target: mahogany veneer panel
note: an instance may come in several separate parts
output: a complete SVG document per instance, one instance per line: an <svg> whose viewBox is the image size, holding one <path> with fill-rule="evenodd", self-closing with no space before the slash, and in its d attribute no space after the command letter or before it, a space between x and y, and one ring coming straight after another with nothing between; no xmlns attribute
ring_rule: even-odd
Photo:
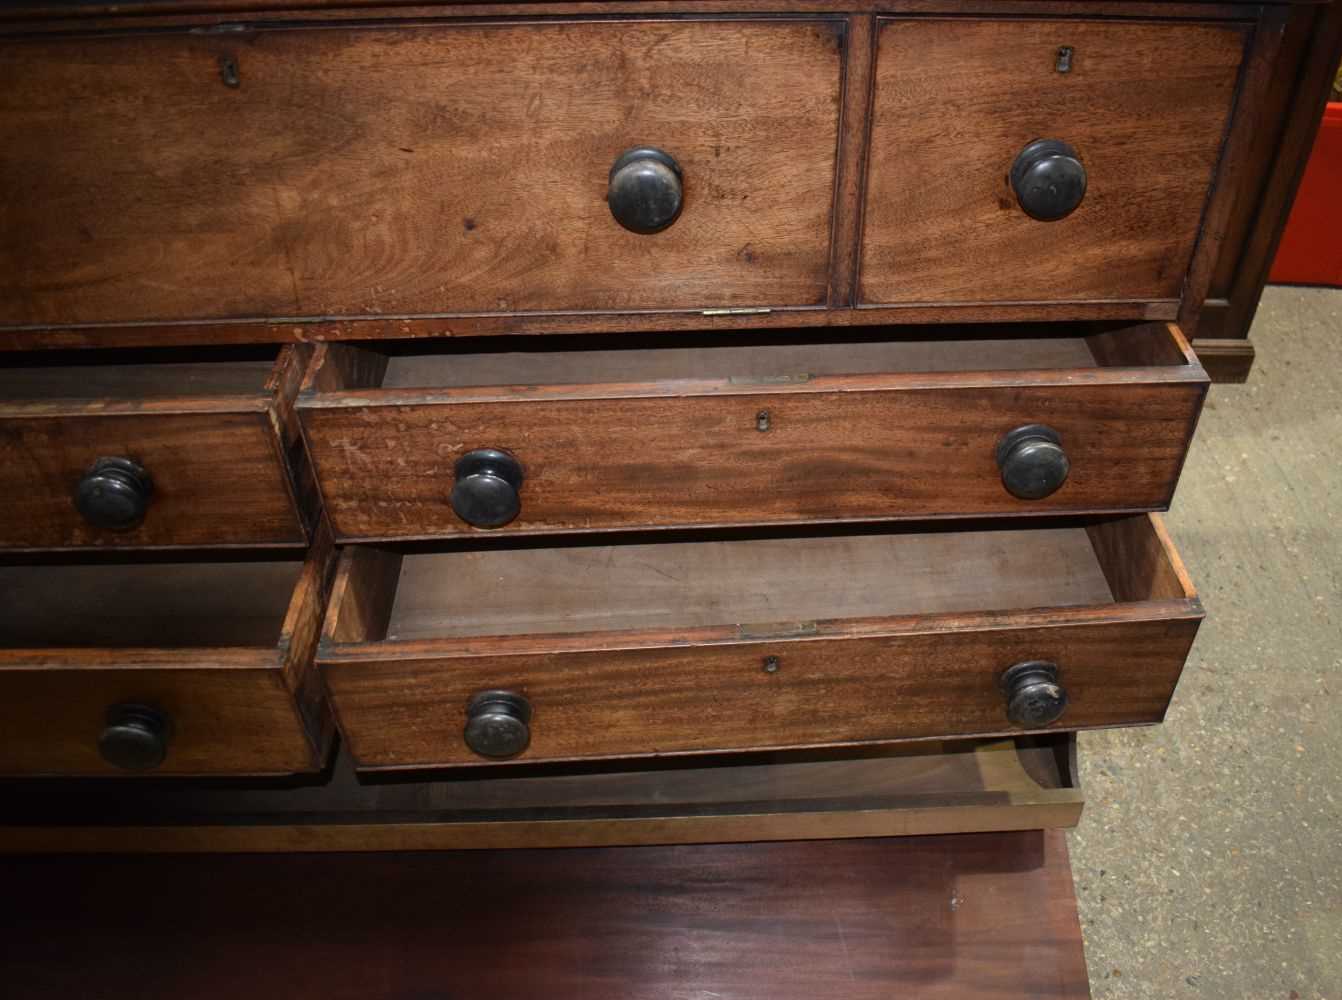
<svg viewBox="0 0 1342 1000"><path fill-rule="evenodd" d="M880 19L858 298L862 304L971 303L1180 299L1223 143L1250 28L1241 24L1116 23L1096 20L914 19ZM1014 158L1031 140L1060 139L1074 146L1088 173L1088 190L1078 210L1059 222L1036 222L1019 209L1008 177ZM1060 46L1073 47L1072 69L1064 75L1054 68Z"/></svg>
<svg viewBox="0 0 1342 1000"><path fill-rule="evenodd" d="M6 238L0 246L0 324L67 324L239 318L362 316L435 313L824 305L827 297L844 21L813 19L455 24L391 23L326 30L264 26L210 35L173 31L70 39L9 39L0 46L0 133L7 136L0 188L23 194L6 207ZM685 173L685 207L674 227L654 236L635 235L616 224L605 202L609 168L623 150L653 144L675 156ZM226 86L224 65L236 66L238 86Z"/></svg>
<svg viewBox="0 0 1342 1000"><path fill-rule="evenodd" d="M23 918L8 929L2 945L8 997L189 995L200 1000L272 995L280 981L289 994L351 1000L382 996L659 1000L678 995L743 1000L887 1000L894 995L927 998L1051 997L1081 1000L1088 995L1082 944L1063 834L1023 833L809 843L442 854L218 858L28 859L6 872L7 889L23 906Z"/></svg>

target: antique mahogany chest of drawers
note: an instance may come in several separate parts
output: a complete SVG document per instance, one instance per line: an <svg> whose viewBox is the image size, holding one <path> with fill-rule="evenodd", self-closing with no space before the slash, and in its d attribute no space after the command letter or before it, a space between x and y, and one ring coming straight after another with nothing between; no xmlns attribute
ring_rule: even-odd
<svg viewBox="0 0 1342 1000"><path fill-rule="evenodd" d="M409 847L765 839L1069 825L1079 814L1073 731L1161 721L1203 616L1197 595L1156 513L1170 505L1208 383L1190 342L1280 46L1286 7L1254 4L1013 0L646 0L501 4L234 0L32 3L0 12L0 464L0 769L8 783L0 847L156 849Z"/></svg>

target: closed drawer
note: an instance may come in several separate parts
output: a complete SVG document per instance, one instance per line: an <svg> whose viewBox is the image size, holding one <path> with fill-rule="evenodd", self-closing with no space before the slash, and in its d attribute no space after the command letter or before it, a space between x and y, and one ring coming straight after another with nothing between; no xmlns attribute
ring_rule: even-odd
<svg viewBox="0 0 1342 1000"><path fill-rule="evenodd" d="M33 549L307 545L307 521L314 498L292 406L311 348L293 346L213 355L209 352L0 356L0 461L8 482L0 500L0 549Z"/></svg>
<svg viewBox="0 0 1342 1000"><path fill-rule="evenodd" d="M1040 325L985 332L924 331L896 340L757 339L752 346L542 351L496 349L493 353L383 354L322 346L297 408L328 514L342 541L445 537L490 528L518 534L656 527L1159 509L1169 504L1208 381L1177 328L1166 323L1104 328Z"/></svg>
<svg viewBox="0 0 1342 1000"><path fill-rule="evenodd" d="M822 305L826 299L841 85L841 19L573 22L252 28L212 33L175 31L82 38L7 40L0 47L0 131L9 150L0 168L0 190L24 192L6 211L6 238L0 248L0 324L134 323L186 319L326 318L492 312ZM632 223L675 220L656 234L633 232L614 219L612 168L625 152L655 146L675 164L642 156L621 181L644 191L656 219L629 205Z"/></svg>
<svg viewBox="0 0 1342 1000"><path fill-rule="evenodd" d="M860 304L1179 300L1226 132L1250 25L1230 23L943 19L880 19L860 271ZM1063 144L1031 148L1038 139Z"/></svg>
<svg viewBox="0 0 1342 1000"><path fill-rule="evenodd" d="M354 762L365 769L475 764L497 759L566 760L865 743L1160 722L1202 617L1202 609L1156 516L1144 515L1057 527L882 533L609 546L517 547L402 554L383 549L349 548L342 557L318 658Z"/></svg>
<svg viewBox="0 0 1342 1000"><path fill-rule="evenodd" d="M286 774L320 769L333 733L312 662L329 580L330 542L316 544L307 558L182 563L155 561L0 565L0 775L132 775Z"/></svg>

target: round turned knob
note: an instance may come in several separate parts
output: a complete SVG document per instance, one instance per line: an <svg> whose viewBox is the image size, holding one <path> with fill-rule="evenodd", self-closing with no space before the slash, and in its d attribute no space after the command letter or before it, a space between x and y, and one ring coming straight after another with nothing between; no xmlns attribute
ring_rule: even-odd
<svg viewBox="0 0 1342 1000"><path fill-rule="evenodd" d="M520 511L520 489L524 478L521 464L509 453L495 449L478 449L468 453L458 460L455 466L455 483L451 495L451 505L458 516L471 525L484 528L500 527L515 519Z"/></svg>
<svg viewBox="0 0 1342 1000"><path fill-rule="evenodd" d="M1010 171L1010 181L1018 202L1027 215L1039 221L1057 221L1072 213L1080 204L1086 192L1087 180L1086 172L1073 147L1059 140L1041 139L1030 143L1017 156Z"/></svg>
<svg viewBox="0 0 1342 1000"><path fill-rule="evenodd" d="M99 737L98 746L101 757L110 764L123 769L138 771L153 769L161 764L166 757L170 735L170 724L167 716L156 708L141 704L118 704L109 708L106 714L106 723Z"/></svg>
<svg viewBox="0 0 1342 1000"><path fill-rule="evenodd" d="M467 705L467 722L464 732L464 739L468 747L477 754L491 758L505 758L515 756L527 748L530 738L531 707L527 699L521 695L503 690L492 690L474 694Z"/></svg>
<svg viewBox="0 0 1342 1000"><path fill-rule="evenodd" d="M625 228L638 234L652 234L665 229L675 222L680 213L683 201L682 172L678 164L669 154L654 148L637 148L625 152L614 163L609 173L608 205L616 221Z"/></svg>
<svg viewBox="0 0 1342 1000"><path fill-rule="evenodd" d="M1028 728L1037 728L1049 725L1060 718L1069 702L1066 690L1058 683L1059 669L1055 664L1045 661L1027 661L1010 666L1002 675L1000 682L1006 698L1007 717L1013 724Z"/></svg>
<svg viewBox="0 0 1342 1000"><path fill-rule="evenodd" d="M1021 499L1036 500L1046 497L1057 491L1067 479L1070 469L1069 460L1061 445L1060 434L1047 426L1035 424L1019 427L1009 432L998 443L996 457L1004 487L1013 495Z"/></svg>
<svg viewBox="0 0 1342 1000"><path fill-rule="evenodd" d="M96 527L116 531L133 529L143 520L153 491L151 479L147 471L129 459L116 457L103 457L98 459L79 481L74 496L75 506L84 519Z"/></svg>

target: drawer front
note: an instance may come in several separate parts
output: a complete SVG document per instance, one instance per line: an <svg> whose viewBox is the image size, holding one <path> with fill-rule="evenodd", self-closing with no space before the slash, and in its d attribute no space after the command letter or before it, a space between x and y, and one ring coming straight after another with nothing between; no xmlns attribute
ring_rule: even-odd
<svg viewBox="0 0 1342 1000"><path fill-rule="evenodd" d="M1127 23L1053 20L880 20L860 272L860 304L1161 300L1179 299L1224 139L1249 27L1236 24ZM1043 138L1065 144L1067 149L1025 148ZM1084 183L1084 195L1071 214L1043 222L1073 204Z"/></svg>
<svg viewBox="0 0 1342 1000"><path fill-rule="evenodd" d="M563 651L560 643L548 653L351 662L331 659L323 665L339 723L357 763L366 769L486 763L464 741L468 703L478 693L502 688L525 697L531 709L529 747L516 759L532 761L780 748L1020 732L1008 718L999 676L1014 663L1043 659L1057 663L1070 703L1055 727L1067 729L1160 722L1196 632L1198 620L1074 624L1062 627L972 628L961 631L844 638L781 639L691 647Z"/></svg>
<svg viewBox="0 0 1342 1000"><path fill-rule="evenodd" d="M142 772L117 766L104 758L99 746L115 740L122 754L166 749L162 763L143 772L156 774L283 774L317 770L321 763L279 669L229 662L221 655L211 666L184 667L165 656L128 655L125 667L112 666L116 654L109 654L101 664L79 665L77 655L37 665L0 665L0 775L128 775ZM158 714L163 724L136 716L130 706L148 707Z"/></svg>
<svg viewBox="0 0 1342 1000"><path fill-rule="evenodd" d="M153 413L131 404L119 408L97 404L63 410L42 405L7 407L0 402L0 461L10 482L0 502L0 548L58 549L90 546L123 548L234 545L304 545L307 536L273 412L263 405L239 412ZM112 488L121 490L120 503L106 510L96 498L82 512L76 505L77 495L91 496L109 476L120 477ZM133 509L142 512L141 520L128 526L99 526L99 517L120 516ZM99 460L118 457L142 470L128 480Z"/></svg>
<svg viewBox="0 0 1342 1000"><path fill-rule="evenodd" d="M0 53L0 132L9 137L0 186L25 195L8 207L0 264L0 324L132 323L157 320L763 306L817 306L825 302L838 128L843 21L818 20L541 23L256 30L210 34L162 33L79 39L6 41ZM667 218L678 186L680 216L660 233L637 233L617 222L607 201L612 168L624 152L654 146L675 163L641 156L623 181L649 184ZM621 202L632 225L646 224L638 205Z"/></svg>

